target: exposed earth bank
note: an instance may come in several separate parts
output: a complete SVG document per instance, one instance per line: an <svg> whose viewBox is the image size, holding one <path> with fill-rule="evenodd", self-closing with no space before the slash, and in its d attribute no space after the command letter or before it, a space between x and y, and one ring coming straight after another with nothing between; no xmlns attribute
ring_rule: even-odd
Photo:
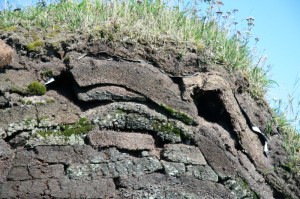
<svg viewBox="0 0 300 199"><path fill-rule="evenodd" d="M109 42L82 36L67 36L57 41L50 41L30 46L26 37L19 33L1 33L0 37L13 49L13 58L11 63L0 68L0 198L190 198L300 198L300 182L283 169L287 161L287 155L282 146L282 139L275 125L271 126L272 117L270 109L265 101L253 99L248 91L249 84L242 74L237 72L228 73L225 66L209 63L204 57L191 48L181 55L171 43L168 49L158 44L154 45L135 43L129 40ZM47 93L32 92L27 86L36 81L43 85L53 77L55 82L47 83ZM262 132L267 134L270 153L264 154L264 137L251 129L251 123L259 127Z"/></svg>

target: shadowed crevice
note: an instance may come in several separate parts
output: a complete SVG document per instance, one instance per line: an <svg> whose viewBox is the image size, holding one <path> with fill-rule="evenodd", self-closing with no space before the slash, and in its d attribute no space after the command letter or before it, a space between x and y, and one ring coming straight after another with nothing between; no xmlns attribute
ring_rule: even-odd
<svg viewBox="0 0 300 199"><path fill-rule="evenodd" d="M230 117L225 108L224 104L220 98L220 93L221 92L212 90L213 91L206 91L198 89L195 89L192 97L196 106L198 111L198 115L202 117L208 121L209 122L216 123L223 127L224 129L228 130L232 130L231 121L230 122Z"/></svg>

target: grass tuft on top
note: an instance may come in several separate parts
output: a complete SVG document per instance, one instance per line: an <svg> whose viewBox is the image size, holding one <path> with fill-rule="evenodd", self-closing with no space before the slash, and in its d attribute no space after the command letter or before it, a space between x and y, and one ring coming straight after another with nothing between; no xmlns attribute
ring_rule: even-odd
<svg viewBox="0 0 300 199"><path fill-rule="evenodd" d="M208 1L191 1L187 4L183 2L167 0L145 0L141 1L137 0L115 0L111 1L101 0L84 0L80 1L72 0L65 0L58 3L52 3L41 1L38 5L25 8L20 11L5 10L0 12L0 30L6 31L12 28L16 30L19 26L30 31L44 32L44 38L54 37L61 32L83 32L96 35L99 34L107 40L118 40L122 41L125 38L129 38L134 41L149 45L166 45L171 42L175 44L178 49L182 49L188 51L188 47L192 46L199 53L207 55L211 61L224 65L230 71L241 70L250 83L250 87L249 91L256 99L263 98L268 86L273 83L268 77L263 68L264 63L262 57L256 60L256 56L251 49L247 45L251 38L250 30L254 25L254 18L247 18L247 27L245 31L237 30L233 15L238 10L236 9L226 13L221 10L223 3L219 1L212 0ZM36 46L34 42L27 45L30 50L35 50ZM39 44L44 43L40 39ZM258 42L258 37L254 39Z"/></svg>
<svg viewBox="0 0 300 199"><path fill-rule="evenodd" d="M283 138L283 146L289 155L288 160L285 165L282 165L286 170L294 174L298 179L300 176L300 131L299 133L300 121L299 115L300 113L300 98L296 98L293 94L288 96L288 103L285 103L281 100L274 100L274 118L272 122L277 124L278 129L281 134ZM294 84L300 86L298 78Z"/></svg>

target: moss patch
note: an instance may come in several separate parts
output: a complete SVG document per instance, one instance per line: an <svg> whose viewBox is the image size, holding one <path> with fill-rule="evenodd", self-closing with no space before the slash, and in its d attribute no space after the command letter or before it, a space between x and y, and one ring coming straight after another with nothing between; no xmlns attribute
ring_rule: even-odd
<svg viewBox="0 0 300 199"><path fill-rule="evenodd" d="M159 105L167 112L174 117L178 119L186 124L191 125L195 124L195 122L192 117L191 117L185 113L181 112L176 110L171 107L164 104Z"/></svg>
<svg viewBox="0 0 300 199"><path fill-rule="evenodd" d="M53 71L51 70L45 70L41 72L41 74L42 76L47 78L52 77L53 77Z"/></svg>
<svg viewBox="0 0 300 199"><path fill-rule="evenodd" d="M80 118L76 123L72 124L61 125L59 128L59 130L48 130L38 131L37 133L41 136L45 138L51 135L56 136L64 136L67 140L69 136L76 135L81 135L87 133L87 132L92 130L93 127L90 122L85 118Z"/></svg>
<svg viewBox="0 0 300 199"><path fill-rule="evenodd" d="M2 30L10 32L18 30L17 29L17 27L15 26L9 26L11 27L6 27L2 29Z"/></svg>
<svg viewBox="0 0 300 199"><path fill-rule="evenodd" d="M166 123L155 121L152 125L153 130L156 131L165 133L169 134L173 134L179 137L181 136L182 132L182 130L175 126L176 125L172 122L168 122Z"/></svg>
<svg viewBox="0 0 300 199"><path fill-rule="evenodd" d="M42 84L36 81L32 82L32 83L28 85L27 90L28 88L28 94L33 95L44 95L46 93L46 89L45 85Z"/></svg>
<svg viewBox="0 0 300 199"><path fill-rule="evenodd" d="M44 46L44 42L38 39L39 40L36 40L33 42L26 45L26 49L29 51L38 51L38 49Z"/></svg>

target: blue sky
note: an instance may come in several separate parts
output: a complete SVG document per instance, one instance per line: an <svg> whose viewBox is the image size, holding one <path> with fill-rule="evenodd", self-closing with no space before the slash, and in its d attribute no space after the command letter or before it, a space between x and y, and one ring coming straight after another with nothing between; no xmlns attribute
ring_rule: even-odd
<svg viewBox="0 0 300 199"><path fill-rule="evenodd" d="M300 76L300 49L299 51L300 43L300 0L230 0L224 0L225 8L235 8L239 9L238 15L240 19L251 16L255 18L255 26L252 32L254 36L258 36L260 39L258 46L261 51L265 50L265 52L268 56L268 63L273 66L271 73L272 73L272 78L277 81L280 86L279 91L277 93L278 88L271 90L272 95L280 94L280 98L285 91L283 89L291 90L298 74Z"/></svg>
<svg viewBox="0 0 300 199"><path fill-rule="evenodd" d="M297 88L293 87L297 78L300 78L300 7L300 0L223 0L224 6L223 11L229 11L233 9L237 9L240 11L235 14L238 22L246 24L245 18L251 17L255 17L255 26L251 32L252 32L253 37L259 37L260 40L257 45L259 51L268 56L268 62L272 67L270 74L272 79L276 81L279 86L275 86L270 89L267 97L269 100L274 99L282 99L287 103L289 94L293 94L295 106L300 100L300 81ZM38 0L0 0L0 9L3 8L4 2L8 2L18 6L22 6L34 3ZM54 0L46 0L54 2Z"/></svg>
<svg viewBox="0 0 300 199"><path fill-rule="evenodd" d="M269 90L267 98L270 100L274 98L283 99L286 104L290 98L287 96L291 94L294 99L294 106L297 106L300 101L300 82L294 87L296 80L300 78L300 0L223 0L224 5L224 9L229 9L237 8L239 11L236 16L241 20L250 16L255 17L255 26L252 32L254 37L259 37L260 40L257 45L260 51L266 54L268 58L268 62L272 67L271 72L271 78L277 82L279 86L275 86ZM298 124L299 129L300 124Z"/></svg>

